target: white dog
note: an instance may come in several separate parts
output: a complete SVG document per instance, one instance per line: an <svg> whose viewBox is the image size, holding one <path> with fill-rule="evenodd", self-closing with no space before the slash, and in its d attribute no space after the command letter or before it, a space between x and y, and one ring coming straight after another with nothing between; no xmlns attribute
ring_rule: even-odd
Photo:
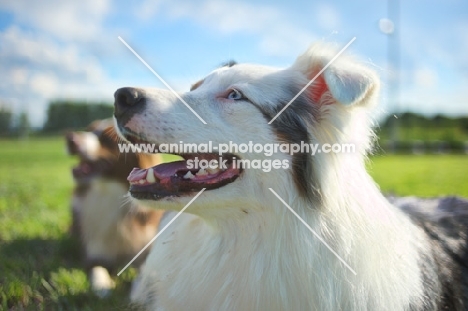
<svg viewBox="0 0 468 311"><path fill-rule="evenodd" d="M193 216L183 214L157 239L143 269L139 285L133 293L133 299L147 306L149 310L320 310L467 310L466 226L462 226L463 217L452 219L448 227L438 219L411 216L389 204L365 170L365 157L373 138L369 113L378 98L379 80L373 72L349 57L339 56L273 123L268 123L336 54L327 47L314 46L300 56L290 68L280 69L244 64L222 67L195 84L191 91L180 95L208 123L203 125L171 91L157 89L123 88L116 91L115 114L118 130L128 141L161 144L185 142L222 144L229 141L239 144L251 141L262 144L275 143L355 144L355 153L290 154L279 152L270 157L256 153L239 153L232 149L223 155L229 167L207 171L190 168L187 163L196 157L209 160L218 156L210 153L180 154L185 160L157 166L147 170L135 170L129 175L131 196L161 208L179 211L202 189L207 189L185 210ZM290 163L289 167L268 171L235 167L234 158L252 161L274 159ZM271 190L284 200L312 230L305 226Z"/></svg>
<svg viewBox="0 0 468 311"><path fill-rule="evenodd" d="M83 264L88 273L91 290L101 297L109 295L114 285L111 275L116 268L128 262L156 235L159 222L163 215L163 211L148 208L139 203L130 201L125 198L129 184L127 180L128 175L134 167L142 167L147 168L162 162L158 155L138 154L120 154L118 147L118 137L111 119L93 121L86 131L68 133L66 137L67 148L70 155L78 156L79 162L72 170L75 186L72 197L72 231L81 243L84 257ZM148 252L146 250L133 265L137 267L143 262Z"/></svg>

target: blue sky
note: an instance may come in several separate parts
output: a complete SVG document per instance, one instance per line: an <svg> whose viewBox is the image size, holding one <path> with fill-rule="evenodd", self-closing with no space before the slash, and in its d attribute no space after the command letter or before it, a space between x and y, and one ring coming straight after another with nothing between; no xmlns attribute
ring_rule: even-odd
<svg viewBox="0 0 468 311"><path fill-rule="evenodd" d="M127 49L116 37L121 36L177 91L186 91L191 83L204 76L220 64L230 59L240 62L260 63L271 66L286 67L313 42L320 41L330 42L340 48L353 38L357 38L347 51L358 56L379 72L383 83L381 111L389 113L411 110L428 114L443 113L451 115L468 115L468 2L460 0L423 0L400 1L400 20L395 29L400 39L400 69L399 74L387 63L387 36L379 30L379 20L387 16L387 2L366 0L344 1L280 1L212 0L190 1L183 0L139 1L88 0L74 1L46 0L42 1L0 0L0 69L2 73L0 87L0 105L10 106L16 111L27 110L34 125L42 125L48 101L58 98L76 98L90 101L101 100L112 102L114 90L123 86L149 86L164 87ZM392 85L389 77L398 77L400 88L396 107L387 87Z"/></svg>

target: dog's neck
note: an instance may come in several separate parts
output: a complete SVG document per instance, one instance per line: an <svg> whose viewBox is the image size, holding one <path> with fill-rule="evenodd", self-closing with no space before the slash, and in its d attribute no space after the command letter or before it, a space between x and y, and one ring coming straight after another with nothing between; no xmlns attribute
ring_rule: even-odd
<svg viewBox="0 0 468 311"><path fill-rule="evenodd" d="M336 171L325 170L316 172L320 181L320 198L301 198L295 188L292 175L279 183L291 188L273 189L310 227L305 226L266 186L264 192L241 196L230 204L226 203L221 206L211 206L200 213L198 218L180 219L178 229L161 238L159 247L175 246L170 253L154 253L155 267L162 263L169 266L165 271L172 271L167 282L164 275L158 290L163 297L166 292L187 292L186 301L205 307L212 301L201 301L197 292L202 292L217 302L212 305L236 306L244 310L264 309L269 310L338 310L350 310L379 309L372 306L388 306L388 310L402 310L412 302L412 295L417 296L421 288L417 249L411 239L418 240L418 232L407 217L389 205L365 170L363 161L359 156L351 157L328 156L315 158L326 168L333 167ZM190 273L178 273L186 267L190 267ZM282 293L291 300L283 300L277 293ZM235 297L231 296L229 289L236 288ZM373 275L377 272L382 275L377 278ZM366 297L358 301L354 297Z"/></svg>
<svg viewBox="0 0 468 311"><path fill-rule="evenodd" d="M274 184L264 187L267 189L256 189L261 192L254 195L250 193L244 197L240 196L232 203L226 202L221 205L214 205L197 211L193 209L189 210L204 220L207 225L220 234L226 230L231 233L231 227L238 228L234 231L241 231L245 228L250 228L252 223L264 223L266 228L276 230L279 223L283 223L290 218L295 222L297 218L281 200L275 196L271 190L278 194L289 206L305 219L317 217L325 217L338 218L348 216L354 221L358 219L364 222L375 221L374 217L381 218L395 218L395 212L400 219L400 213L390 206L387 201L365 169L365 164L362 155L336 155L331 154L324 156L318 156L317 160L322 162L318 167L334 167L334 170L315 171L316 177L320 181L318 191L311 191L314 195L310 197L300 196L294 186L293 176L276 176L271 180L285 179L281 184L289 185L289 188L276 188ZM285 217L290 215L294 217Z"/></svg>

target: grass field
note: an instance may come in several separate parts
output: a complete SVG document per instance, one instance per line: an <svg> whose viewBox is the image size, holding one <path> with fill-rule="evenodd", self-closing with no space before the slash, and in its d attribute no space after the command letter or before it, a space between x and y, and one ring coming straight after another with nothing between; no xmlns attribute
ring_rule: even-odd
<svg viewBox="0 0 468 311"><path fill-rule="evenodd" d="M80 256L77 245L67 234L70 219L69 204L72 185L70 170L74 160L65 155L63 140L58 137L44 140L14 141L2 140L0 150L0 310L128 310L128 291L134 271L129 271L117 280L117 289L111 297L103 300L96 298L88 290L88 285L85 274L80 266ZM375 156L369 166L369 170L379 184L384 192L400 195L436 196L453 194L468 197L468 156L436 155L425 156Z"/></svg>
<svg viewBox="0 0 468 311"><path fill-rule="evenodd" d="M101 300L95 297L89 292L85 273L81 269L77 242L71 239L67 233L70 221L69 205L72 188L70 169L74 161L65 154L63 139L48 139L50 140L16 141L1 141L0 158L0 310L129 310L127 298L129 282L132 272L126 273L123 278L119 278L116 292L109 299Z"/></svg>

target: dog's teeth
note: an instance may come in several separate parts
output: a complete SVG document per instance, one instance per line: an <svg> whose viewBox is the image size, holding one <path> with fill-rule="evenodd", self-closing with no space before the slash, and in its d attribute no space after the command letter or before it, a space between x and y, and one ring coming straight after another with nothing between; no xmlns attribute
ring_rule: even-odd
<svg viewBox="0 0 468 311"><path fill-rule="evenodd" d="M207 170L209 174L215 174L219 172L220 170L218 167L216 168L208 168Z"/></svg>
<svg viewBox="0 0 468 311"><path fill-rule="evenodd" d="M195 176L189 171L182 177L185 179L193 179Z"/></svg>
<svg viewBox="0 0 468 311"><path fill-rule="evenodd" d="M146 180L150 183L155 183L156 181L154 174L153 168L149 168L146 175Z"/></svg>
<svg viewBox="0 0 468 311"><path fill-rule="evenodd" d="M196 174L198 176L203 176L208 174L208 172L204 169L203 168L199 170Z"/></svg>

